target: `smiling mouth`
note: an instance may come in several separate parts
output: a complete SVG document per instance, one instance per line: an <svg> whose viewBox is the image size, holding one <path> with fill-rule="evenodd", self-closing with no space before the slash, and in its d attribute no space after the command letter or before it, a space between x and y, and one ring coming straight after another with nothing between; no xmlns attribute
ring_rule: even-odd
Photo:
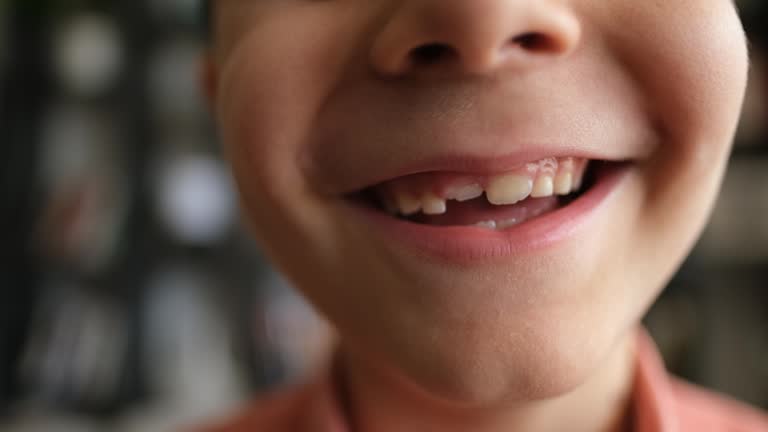
<svg viewBox="0 0 768 432"><path fill-rule="evenodd" d="M547 158L526 164L502 173L480 175L454 172L429 172L410 175L390 180L366 188L350 196L354 202L403 221L423 225L450 227L474 227L494 231L506 230L568 206L590 190L600 181L601 174L626 163L565 157L561 158Z"/></svg>

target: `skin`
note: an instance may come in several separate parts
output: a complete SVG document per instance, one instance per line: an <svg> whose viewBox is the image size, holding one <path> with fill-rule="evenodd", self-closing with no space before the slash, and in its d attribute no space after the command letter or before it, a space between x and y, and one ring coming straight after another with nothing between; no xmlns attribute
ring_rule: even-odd
<svg viewBox="0 0 768 432"><path fill-rule="evenodd" d="M215 39L203 79L240 189L245 219L271 259L335 325L339 333L354 430L595 431L621 430L630 421L626 409L631 383L634 333L639 321L692 246L706 222L722 178L743 99L748 63L744 34L732 3L726 0L637 1L633 0L327 0L215 0ZM593 152L605 159L631 159L634 163L628 176L583 229L553 245L482 262L455 264L398 247L349 211L344 194L420 158L451 153L490 158L532 150L532 143L548 143L567 153L568 148ZM437 59L414 61L413 51L432 42L448 48ZM535 44L518 44L520 35L536 34Z"/></svg>

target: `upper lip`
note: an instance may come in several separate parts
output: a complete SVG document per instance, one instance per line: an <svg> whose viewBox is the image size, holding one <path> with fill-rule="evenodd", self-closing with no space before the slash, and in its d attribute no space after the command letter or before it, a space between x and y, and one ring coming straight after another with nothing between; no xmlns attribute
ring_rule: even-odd
<svg viewBox="0 0 768 432"><path fill-rule="evenodd" d="M660 143L660 137L640 103L570 85L571 79L556 88L537 74L530 82L523 79L505 79L464 82L438 82L427 85L402 86L363 82L345 86L324 104L301 157L306 176L314 189L327 196L344 196L402 176L430 172L454 172L486 176L505 172L526 163L550 157L572 157L592 160L621 161L646 159Z"/></svg>

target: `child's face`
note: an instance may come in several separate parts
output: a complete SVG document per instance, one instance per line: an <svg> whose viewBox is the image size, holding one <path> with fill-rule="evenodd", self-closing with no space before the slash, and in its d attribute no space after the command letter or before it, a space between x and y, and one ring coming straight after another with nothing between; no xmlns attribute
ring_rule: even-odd
<svg viewBox="0 0 768 432"><path fill-rule="evenodd" d="M241 192L246 218L268 255L336 325L350 350L443 396L468 400L488 400L504 396L525 399L561 393L584 381L634 326L692 246L704 224L721 181L745 88L747 57L744 34L730 0L517 0L218 0L213 103ZM564 199L546 196L569 192L567 170L578 180L584 160L590 161L583 194ZM476 197L480 186L495 204L513 202L531 193L542 197L510 205L492 205L483 197L463 202L448 200L446 214L440 197ZM408 218L389 215L383 208L411 214ZM529 164L552 157L555 163Z"/></svg>

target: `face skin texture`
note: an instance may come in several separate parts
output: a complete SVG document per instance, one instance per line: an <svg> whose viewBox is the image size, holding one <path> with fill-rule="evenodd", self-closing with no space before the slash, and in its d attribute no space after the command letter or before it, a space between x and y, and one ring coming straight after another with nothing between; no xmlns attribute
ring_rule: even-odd
<svg viewBox="0 0 768 432"><path fill-rule="evenodd" d="M640 319L690 249L704 225L720 185L743 98L748 64L744 35L732 2L725 0L325 0L214 0L215 30L205 83L240 190L246 222L270 258L335 325L340 335L355 431L422 430L607 430L620 428L632 371L633 332ZM590 153L597 159L633 161L624 178L585 222L559 240L480 259L451 260L402 245L352 208L345 194L395 176L422 161L454 156L486 162L549 152L561 156ZM420 48L439 43L441 54L429 57Z"/></svg>

